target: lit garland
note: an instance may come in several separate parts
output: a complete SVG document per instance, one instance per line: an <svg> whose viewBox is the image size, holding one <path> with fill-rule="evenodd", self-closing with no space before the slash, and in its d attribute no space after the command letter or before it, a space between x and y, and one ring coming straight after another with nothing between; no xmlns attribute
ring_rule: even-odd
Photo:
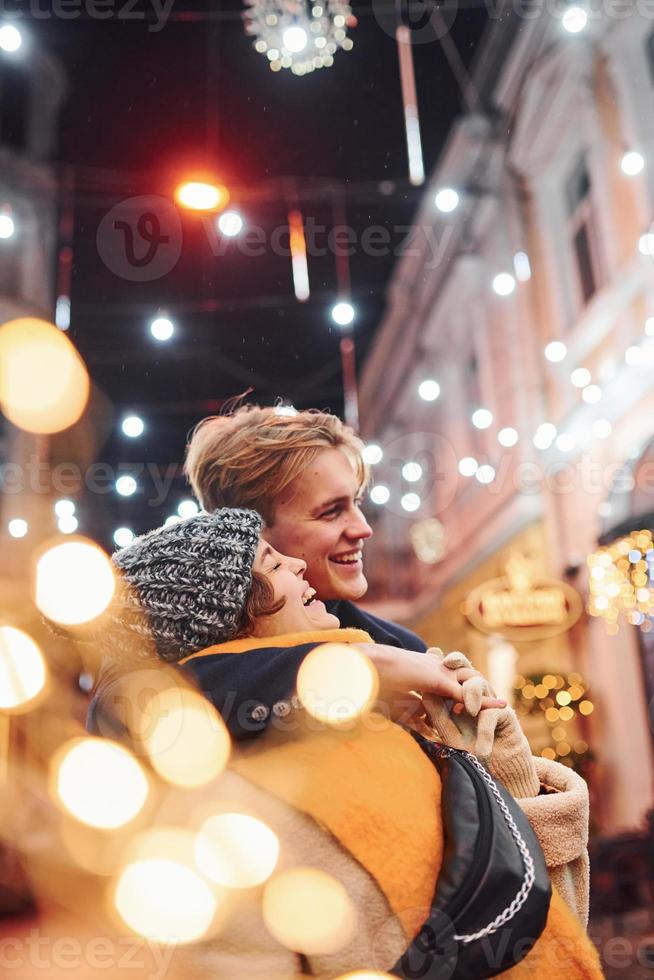
<svg viewBox="0 0 654 980"><path fill-rule="evenodd" d="M654 547L651 530L639 530L618 539L588 556L590 596L587 609L590 615L603 618L606 622L609 633L614 634L618 632L618 622L621 617L632 625L637 626L645 633L652 629L652 617L654 613L654 591L651 584L654 579Z"/></svg>
<svg viewBox="0 0 654 980"><path fill-rule="evenodd" d="M276 71L286 68L299 76L333 64L333 57L338 49L351 50L354 42L347 36L347 29L356 26L357 18L353 15L349 4L340 0L245 0L247 8L243 15L246 33L254 37L254 48L260 53L267 56L271 70Z"/></svg>
<svg viewBox="0 0 654 980"><path fill-rule="evenodd" d="M571 673L566 678L559 674L547 673L543 675L517 676L513 685L516 692L516 711L521 716L542 714L549 728L550 743L539 751L543 758L556 759L576 769L583 765L582 757L587 755L589 748L586 742L573 736L563 725L575 722L579 715L588 716L594 711L594 704L588 697L588 691L582 676L577 673Z"/></svg>

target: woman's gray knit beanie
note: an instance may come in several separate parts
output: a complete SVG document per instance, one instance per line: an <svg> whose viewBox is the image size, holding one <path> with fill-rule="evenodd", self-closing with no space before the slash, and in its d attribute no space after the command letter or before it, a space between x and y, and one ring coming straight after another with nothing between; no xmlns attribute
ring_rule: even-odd
<svg viewBox="0 0 654 980"><path fill-rule="evenodd" d="M201 514L149 532L135 539L127 546L114 553L111 560L118 570L124 587L119 587L109 615L116 629L114 640L134 648L135 641L147 648L153 641L160 658L173 662L213 644L231 639L238 634L252 581L252 570L263 522L257 511L237 508L221 508L209 514Z"/></svg>

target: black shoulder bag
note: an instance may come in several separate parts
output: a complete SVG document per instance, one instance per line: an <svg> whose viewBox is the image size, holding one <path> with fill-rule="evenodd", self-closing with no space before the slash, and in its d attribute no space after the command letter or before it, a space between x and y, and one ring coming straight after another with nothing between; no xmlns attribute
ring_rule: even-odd
<svg viewBox="0 0 654 980"><path fill-rule="evenodd" d="M551 886L542 850L522 810L504 787L493 778L473 754L429 741L411 732L440 773L442 785L442 812L445 847L443 861L429 918L391 973L405 980L481 980L509 969L526 956L544 930L551 897Z"/></svg>

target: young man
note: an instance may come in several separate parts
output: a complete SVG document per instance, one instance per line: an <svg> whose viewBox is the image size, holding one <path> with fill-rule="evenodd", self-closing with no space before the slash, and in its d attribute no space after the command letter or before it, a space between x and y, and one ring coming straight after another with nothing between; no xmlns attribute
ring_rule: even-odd
<svg viewBox="0 0 654 980"><path fill-rule="evenodd" d="M279 552L306 561L308 580L344 626L365 629L377 643L422 652L427 648L419 637L403 627L362 611L354 603L365 595L368 587L363 568L363 551L372 531L360 509L369 475L362 455L363 443L341 420L328 412L302 411L290 416L276 414L276 409L247 405L226 416L205 418L196 428L187 447L185 473L203 508L209 512L223 506L252 508L260 513L266 524L265 537Z"/></svg>

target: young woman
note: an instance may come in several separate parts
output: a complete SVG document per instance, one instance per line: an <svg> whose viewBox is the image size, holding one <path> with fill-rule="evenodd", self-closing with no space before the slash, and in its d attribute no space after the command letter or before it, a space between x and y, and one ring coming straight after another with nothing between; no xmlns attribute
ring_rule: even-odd
<svg viewBox="0 0 654 980"><path fill-rule="evenodd" d="M360 645L375 663L385 663L366 631L343 627L315 595L303 560L285 557L261 537L262 520L254 511L223 508L149 533L113 556L124 583L112 612L114 625L109 634L113 657L138 663L140 650L177 664L218 707L238 742L225 778L225 791L264 819L280 837L284 866L309 864L339 879L352 900L358 927L342 946L327 953L298 957L271 937L263 925L256 899L210 948L198 950L198 957L207 956L212 978L262 976L270 980L300 973L327 978L355 969L391 970L411 944L430 911L443 859L439 774L406 729L374 711L375 722L344 731L309 723L292 687L271 706L270 724L262 737L266 704L259 699L247 719L233 720L243 703L238 687L252 688L251 673L264 688L275 675L279 656L294 658L296 671L309 651L330 640ZM504 974L508 976L601 977L596 956L573 912L555 891L544 931L529 954ZM577 777L564 767L548 762L547 783L559 788L557 829L542 819L552 797L536 795L525 802L541 816L542 843L548 865L562 871L585 850L583 802ZM407 657L402 680L410 676L413 690L463 701L480 675L430 651ZM516 722L506 724L491 753L491 762L510 773L535 771L533 760L515 758L529 750ZM106 716L113 714L112 732L120 733L120 679L95 696L89 716L91 730L103 732ZM399 694L391 671L381 683L380 701ZM487 696L481 702L482 710L504 710L503 703Z"/></svg>

